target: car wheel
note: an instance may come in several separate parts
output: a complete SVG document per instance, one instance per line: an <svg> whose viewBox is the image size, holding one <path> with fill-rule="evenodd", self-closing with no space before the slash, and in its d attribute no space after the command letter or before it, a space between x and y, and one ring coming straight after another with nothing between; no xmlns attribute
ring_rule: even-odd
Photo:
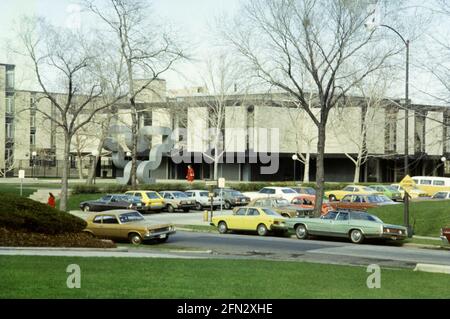
<svg viewBox="0 0 450 319"><path fill-rule="evenodd" d="M258 235L262 236L266 236L268 232L267 227L263 224L259 224L257 228L257 231Z"/></svg>
<svg viewBox="0 0 450 319"><path fill-rule="evenodd" d="M200 211L201 209L202 211L202 205L201 204L197 202L195 206L195 209Z"/></svg>
<svg viewBox="0 0 450 319"><path fill-rule="evenodd" d="M350 232L350 239L353 243L358 244L362 243L364 239L364 236L360 230L356 229L355 229Z"/></svg>
<svg viewBox="0 0 450 319"><path fill-rule="evenodd" d="M128 237L131 244L132 243L134 245L138 245L142 243L142 238L139 234L135 233L130 233Z"/></svg>
<svg viewBox="0 0 450 319"><path fill-rule="evenodd" d="M83 210L85 212L89 212L90 210L90 206L88 205L84 205Z"/></svg>
<svg viewBox="0 0 450 319"><path fill-rule="evenodd" d="M307 239L308 237L308 232L305 226L306 225L300 224L295 228L295 232L298 239Z"/></svg>
<svg viewBox="0 0 450 319"><path fill-rule="evenodd" d="M218 229L219 233L224 234L228 232L228 228L226 223L222 221L222 223L221 221L218 225Z"/></svg>
<svg viewBox="0 0 450 319"><path fill-rule="evenodd" d="M167 210L169 213L173 213L175 209L174 208L173 206L169 204L168 206L167 204Z"/></svg>
<svg viewBox="0 0 450 319"><path fill-rule="evenodd" d="M231 203L228 201L227 200L224 204L224 208L228 210L232 208Z"/></svg>
<svg viewBox="0 0 450 319"><path fill-rule="evenodd" d="M335 195L331 194L330 196L329 194L329 201L337 201L337 199Z"/></svg>

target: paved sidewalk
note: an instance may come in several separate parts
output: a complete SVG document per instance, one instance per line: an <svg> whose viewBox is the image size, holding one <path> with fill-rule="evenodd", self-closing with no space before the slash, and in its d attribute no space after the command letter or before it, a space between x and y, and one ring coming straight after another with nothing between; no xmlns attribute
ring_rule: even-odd
<svg viewBox="0 0 450 319"><path fill-rule="evenodd" d="M114 249L108 250L81 248L26 248L0 247L0 256L4 255L15 256L44 256L67 257L101 257L136 258L161 258L184 259L201 259L210 258L209 254L207 255L203 252L196 253L191 251L187 253L173 252L175 253L167 252L150 252L137 249L131 252L131 251L120 249Z"/></svg>

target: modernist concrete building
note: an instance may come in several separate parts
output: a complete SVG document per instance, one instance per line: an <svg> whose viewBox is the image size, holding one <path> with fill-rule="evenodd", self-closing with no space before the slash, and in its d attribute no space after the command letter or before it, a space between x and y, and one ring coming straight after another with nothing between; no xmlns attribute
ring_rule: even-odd
<svg viewBox="0 0 450 319"><path fill-rule="evenodd" d="M293 154L310 154L310 181L315 179L315 159L317 136L317 129L305 111L295 107L283 93L242 95L231 94L222 99L225 104L222 130L223 138L221 145L224 150L223 163L219 164L218 175L231 180L249 181L270 180L303 180L304 164L291 158ZM326 136L325 174L327 181L353 181L355 165L348 157L356 158L363 150L367 150L367 160L361 167L360 181L383 182L398 181L403 176L404 136L404 112L401 101L384 100L368 108L364 99L349 96L350 103L331 111ZM181 156L193 163L197 179L212 179L214 165L207 160L212 156L213 141L205 132L213 126L214 113L210 106L218 97L210 95L201 87L176 91L168 91L164 79L153 82L152 87L140 93L137 98L139 110L139 126L161 126L168 127L175 131L176 153L164 154L161 165L150 174L157 179L184 179L188 161L181 163L173 156ZM28 176L59 176L62 157L62 137L57 128L35 108L43 109L54 113L54 106L38 92L14 90L14 65L0 64L0 128L0 169L10 175L17 175L19 169L25 169ZM444 107L412 104L409 119L409 138L410 170L412 175L443 175L448 173L448 166L439 160L450 153L449 111ZM91 164L92 156L100 141L102 126L111 114L99 114L95 120L81 132L72 144L71 177L85 176ZM97 176L107 178L121 176L122 172L114 166L109 152L105 149L97 168ZM119 103L109 125L131 125L131 117L126 103ZM276 171L265 175L260 168L277 165ZM153 147L162 143L162 137L154 136L150 142ZM142 153L139 160L146 160L149 154ZM183 138L181 131L177 132L180 128L186 130Z"/></svg>

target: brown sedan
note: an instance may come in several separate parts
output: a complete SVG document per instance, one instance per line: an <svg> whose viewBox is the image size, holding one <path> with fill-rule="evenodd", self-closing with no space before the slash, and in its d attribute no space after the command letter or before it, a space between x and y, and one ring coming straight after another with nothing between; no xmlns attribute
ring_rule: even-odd
<svg viewBox="0 0 450 319"><path fill-rule="evenodd" d="M366 210L370 208L385 205L394 205L399 203L393 201L387 197L383 195L372 194L348 194L343 197L341 201L337 201L329 202L329 205L334 209L344 209L357 210L361 211L362 210Z"/></svg>
<svg viewBox="0 0 450 319"><path fill-rule="evenodd" d="M175 233L175 227L171 224L155 224L145 220L145 218L139 212L132 210L112 210L90 215L87 220L87 226L84 231L100 238L105 238L115 240L122 240L127 239L133 244L137 245L146 240L154 239L160 242L166 242L170 235Z"/></svg>

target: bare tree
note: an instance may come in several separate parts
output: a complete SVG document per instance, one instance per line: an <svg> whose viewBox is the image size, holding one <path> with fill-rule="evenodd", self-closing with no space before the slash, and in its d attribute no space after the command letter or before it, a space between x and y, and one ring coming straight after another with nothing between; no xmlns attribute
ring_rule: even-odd
<svg viewBox="0 0 450 319"><path fill-rule="evenodd" d="M289 94L292 100L299 104L311 118L318 130L316 171L317 199L315 206L315 214L320 214L324 189L324 155L326 136L326 126L330 110L342 101L345 96L350 93L356 84L362 81L373 72L383 67L387 59L398 51L398 48L391 48L379 44L374 31L368 32L364 26L371 12L366 9L370 1L317 0L265 0L261 1L251 1L243 7L243 14L231 28L227 28L224 34L229 43L240 53L250 72L271 86L278 88ZM315 102L311 108L305 93L313 90L316 94ZM305 87L305 83L314 83L312 88Z"/></svg>
<svg viewBox="0 0 450 319"><path fill-rule="evenodd" d="M75 134L89 123L96 114L109 107L123 96L118 96L106 104L99 98L104 92L101 80L97 78L90 68L95 58L87 53L88 46L83 35L67 29L56 28L40 18L24 18L21 22L21 28L18 35L24 48L25 56L30 59L38 85L42 91L42 97L51 101L55 114L46 109L42 108L37 104L36 111L55 124L64 137L63 166L61 184L60 210L67 210L68 185L71 143Z"/></svg>
<svg viewBox="0 0 450 319"><path fill-rule="evenodd" d="M138 111L136 103L136 98L139 93L150 88L151 84L172 67L174 63L185 57L183 50L178 45L170 31L164 30L163 26L155 24L149 26L149 6L148 1L140 0L87 0L83 2L87 9L104 22L115 38L115 47L119 48L120 55L117 60L124 62L127 75L127 97L130 107L132 124L131 171L131 184L136 187L137 181L137 153L139 125L138 120ZM141 75L147 80L139 82L139 86L135 86L135 78ZM107 36L108 32L104 32L101 36Z"/></svg>
<svg viewBox="0 0 450 319"><path fill-rule="evenodd" d="M17 165L17 161L15 159L14 155L11 155L4 160L4 167L0 168L0 177L6 178L7 174L15 169Z"/></svg>

